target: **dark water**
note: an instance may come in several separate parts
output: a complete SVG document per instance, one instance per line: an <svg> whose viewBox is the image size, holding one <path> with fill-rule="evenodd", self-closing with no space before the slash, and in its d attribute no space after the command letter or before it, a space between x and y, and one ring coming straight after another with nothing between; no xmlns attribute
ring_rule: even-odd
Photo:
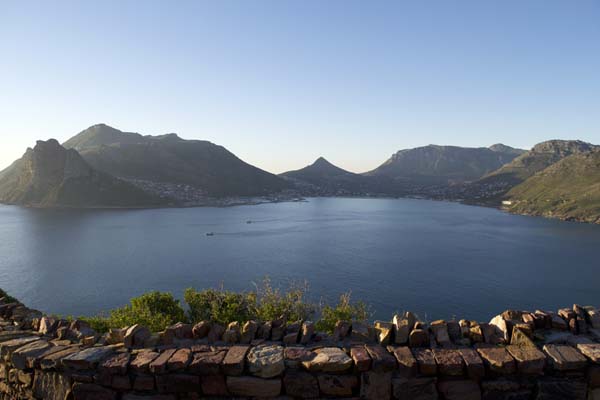
<svg viewBox="0 0 600 400"><path fill-rule="evenodd" d="M49 211L0 206L0 286L29 305L47 312L65 314L89 314L124 304L131 297L149 290L173 291L179 298L186 287L218 287L222 282L227 289L246 290L268 274L276 283L308 279L312 296L334 299L341 293L351 289L354 298L370 302L378 318L389 318L395 310L412 310L427 318L466 317L476 319L487 319L506 308L553 309L574 303L600 305L600 226L596 226L509 215L496 210L449 203L416 200L358 199L313 199L305 203L287 203L221 208L170 209L130 211Z"/></svg>

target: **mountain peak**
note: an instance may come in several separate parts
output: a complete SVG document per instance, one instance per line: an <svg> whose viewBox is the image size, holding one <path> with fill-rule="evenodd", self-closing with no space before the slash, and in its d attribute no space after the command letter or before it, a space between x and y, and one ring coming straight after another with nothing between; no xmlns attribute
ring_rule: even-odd
<svg viewBox="0 0 600 400"><path fill-rule="evenodd" d="M320 157L316 159L312 166L319 167L326 167L335 166L323 157L321 155Z"/></svg>

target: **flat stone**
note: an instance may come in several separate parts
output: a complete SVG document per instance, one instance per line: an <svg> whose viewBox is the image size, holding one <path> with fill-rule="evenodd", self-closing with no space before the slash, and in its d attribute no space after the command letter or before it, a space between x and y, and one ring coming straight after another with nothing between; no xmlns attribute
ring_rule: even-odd
<svg viewBox="0 0 600 400"><path fill-rule="evenodd" d="M536 381L537 385L537 395L536 400L581 400L586 399L586 389L587 389L585 381L571 378L551 378L543 379L541 378Z"/></svg>
<svg viewBox="0 0 600 400"><path fill-rule="evenodd" d="M600 388L600 366L595 365L591 365L588 369L587 373L587 377L589 385L592 388Z"/></svg>
<svg viewBox="0 0 600 400"><path fill-rule="evenodd" d="M271 336L272 328L272 323L270 320L259 325L256 337L258 339L268 340Z"/></svg>
<svg viewBox="0 0 600 400"><path fill-rule="evenodd" d="M151 337L151 333L149 329L145 327L138 324L136 324L126 329L124 336L124 343L125 347L129 348L136 347L142 347L147 339Z"/></svg>
<svg viewBox="0 0 600 400"><path fill-rule="evenodd" d="M51 345L45 341L42 340L29 343L19 348L13 352L10 359L15 368L22 370L27 368L28 362L28 358L35 357L40 354L44 353Z"/></svg>
<svg viewBox="0 0 600 400"><path fill-rule="evenodd" d="M130 363L131 357L130 353L124 352L113 355L100 364L99 370L109 374L113 374L126 375L128 367Z"/></svg>
<svg viewBox="0 0 600 400"><path fill-rule="evenodd" d="M21 337L2 342L0 344L0 358L4 358L10 355L12 352L25 345L40 340L40 338L36 336L28 336L24 337Z"/></svg>
<svg viewBox="0 0 600 400"><path fill-rule="evenodd" d="M589 308L585 311L587 311L588 318L592 327L595 329L600 329L600 310L593 308Z"/></svg>
<svg viewBox="0 0 600 400"><path fill-rule="evenodd" d="M194 375L178 373L173 374L159 375L156 376L156 386L159 393L183 393L198 392L201 390L199 377Z"/></svg>
<svg viewBox="0 0 600 400"><path fill-rule="evenodd" d="M321 393L326 396L345 397L351 397L353 393L354 389L358 387L358 378L353 375L319 375L318 380L319 388ZM316 395L315 398L320 397Z"/></svg>
<svg viewBox="0 0 600 400"><path fill-rule="evenodd" d="M294 347L286 347L284 351L284 359L285 367L289 369L297 369L301 367L301 363L310 359L315 355L310 351L304 347L296 346Z"/></svg>
<svg viewBox="0 0 600 400"><path fill-rule="evenodd" d="M578 350L591 361L597 364L600 364L600 344L594 343L592 344L578 344L577 347Z"/></svg>
<svg viewBox="0 0 600 400"><path fill-rule="evenodd" d="M525 347L536 347L532 340L531 340L523 330L517 328L513 328L510 344Z"/></svg>
<svg viewBox="0 0 600 400"><path fill-rule="evenodd" d="M169 359L167 363L167 370L172 371L180 371L185 370L191 361L191 350L187 348L183 348L176 351Z"/></svg>
<svg viewBox="0 0 600 400"><path fill-rule="evenodd" d="M356 371L361 372L368 371L371 367L371 363L372 361L366 349L363 345L358 345L351 348L351 356L354 362Z"/></svg>
<svg viewBox="0 0 600 400"><path fill-rule="evenodd" d="M392 390L394 399L401 400L438 400L438 394L436 386L437 380L436 378L429 378L392 378Z"/></svg>
<svg viewBox="0 0 600 400"><path fill-rule="evenodd" d="M357 341L366 342L371 341L371 338L368 325L362 322L354 321L352 323L351 338Z"/></svg>
<svg viewBox="0 0 600 400"><path fill-rule="evenodd" d="M543 352L542 352L535 347L510 345L505 348L517 362L517 370L520 374L529 375L538 375L543 373L546 361L546 357Z"/></svg>
<svg viewBox="0 0 600 400"><path fill-rule="evenodd" d="M303 362L302 364L304 368L311 372L343 372L352 368L353 362L351 358L341 349L334 347L327 347L315 350L315 356L311 359Z"/></svg>
<svg viewBox="0 0 600 400"><path fill-rule="evenodd" d="M146 351L142 352L139 352L131 362L130 366L133 371L139 373L145 373L149 371L149 367L150 363L156 359L159 355L159 353L152 351Z"/></svg>
<svg viewBox="0 0 600 400"><path fill-rule="evenodd" d="M115 389L123 391L132 389L132 386L130 377L126 375L113 375L112 377L110 386Z"/></svg>
<svg viewBox="0 0 600 400"><path fill-rule="evenodd" d="M227 351L225 350L219 350L215 351L208 351L193 353L192 360L188 367L188 371L201 375L217 375L222 373L221 366Z"/></svg>
<svg viewBox="0 0 600 400"><path fill-rule="evenodd" d="M203 339L207 337L211 329L212 324L208 321L201 321L194 325L192 329L192 333L195 339Z"/></svg>
<svg viewBox="0 0 600 400"><path fill-rule="evenodd" d="M243 344L250 344L255 338L259 327L257 322L250 320L245 323L242 327L240 342Z"/></svg>
<svg viewBox="0 0 600 400"><path fill-rule="evenodd" d="M305 321L302 325L301 335L300 338L300 342L301 344L305 344L309 343L312 339L315 333L315 325L313 322L309 321Z"/></svg>
<svg viewBox="0 0 600 400"><path fill-rule="evenodd" d="M449 335L447 325L444 321L435 321L430 324L430 329L433 333L437 343L443 347L447 347L451 345L451 341Z"/></svg>
<svg viewBox="0 0 600 400"><path fill-rule="evenodd" d="M211 343L219 342L222 338L223 334L225 331L225 327L219 324L211 324L211 328L207 336L208 342Z"/></svg>
<svg viewBox="0 0 600 400"><path fill-rule="evenodd" d="M463 339L462 334L461 328L459 322L458 322L454 320L452 321L448 321L447 323L447 327L448 333L452 342L457 342Z"/></svg>
<svg viewBox="0 0 600 400"><path fill-rule="evenodd" d="M412 328L409 325L409 320L398 315L394 315L392 322L394 330L394 343L402 345L408 343L409 335Z"/></svg>
<svg viewBox="0 0 600 400"><path fill-rule="evenodd" d="M285 331L285 322L286 322L284 318L280 318L272 321L271 332L271 340L276 341L281 341L283 338Z"/></svg>
<svg viewBox="0 0 600 400"><path fill-rule="evenodd" d="M347 321L337 321L335 327L334 326L333 338L336 342L348 336L349 333L351 328L351 323Z"/></svg>
<svg viewBox="0 0 600 400"><path fill-rule="evenodd" d="M422 329L415 329L410 332L409 339L409 345L411 348L428 347L430 342L429 335L426 330Z"/></svg>
<svg viewBox="0 0 600 400"><path fill-rule="evenodd" d="M378 341L381 345L386 346L390 344L394 330L394 326L390 322L380 321L379 320L374 323L375 330L377 331L377 337Z"/></svg>
<svg viewBox="0 0 600 400"><path fill-rule="evenodd" d="M95 369L99 362L106 358L115 351L109 347L92 347L70 355L62 359L62 363L65 367L80 370L88 370Z"/></svg>
<svg viewBox="0 0 600 400"><path fill-rule="evenodd" d="M280 395L282 386L282 383L280 379L265 379L254 377L242 376L244 377L227 377L227 386L229 393L235 396L260 397L275 397Z"/></svg>
<svg viewBox="0 0 600 400"><path fill-rule="evenodd" d="M40 353L36 353L32 355L29 355L26 357L27 361L27 368L40 369L41 367L40 363L42 359L52 354L56 353L61 352L70 348L72 346L58 345L52 345L54 346L47 347L44 351Z"/></svg>
<svg viewBox="0 0 600 400"><path fill-rule="evenodd" d="M95 384L81 383L75 383L72 388L72 395L75 400L116 400L117 396L116 392Z"/></svg>
<svg viewBox="0 0 600 400"><path fill-rule="evenodd" d="M552 315L551 318L551 325L553 329L563 330L567 330L568 329L568 325L567 323L564 319L557 315Z"/></svg>
<svg viewBox="0 0 600 400"><path fill-rule="evenodd" d="M485 375L485 367L483 361L475 349L467 348L463 349L459 349L457 350L462 357L465 363L467 374L470 379L477 380L482 379Z"/></svg>
<svg viewBox="0 0 600 400"><path fill-rule="evenodd" d="M226 375L235 376L243 375L242 374L244 370L245 359L250 347L247 345L235 345L230 348L227 353L222 363L222 367L223 371Z"/></svg>
<svg viewBox="0 0 600 400"><path fill-rule="evenodd" d="M33 395L36 399L51 400L64 400L68 398L67 396L71 389L71 383L69 378L63 374L54 372L46 372L35 374L32 387Z"/></svg>
<svg viewBox="0 0 600 400"><path fill-rule="evenodd" d="M159 356L154 359L149 365L149 369L151 373L156 374L164 374L167 370L167 365L168 361L171 357L178 349L168 349L161 352Z"/></svg>
<svg viewBox="0 0 600 400"><path fill-rule="evenodd" d="M547 356L554 369L561 371L570 371L581 370L585 368L587 364L587 359L575 349L569 346L563 345L558 345L548 344L543 347L544 352Z"/></svg>
<svg viewBox="0 0 600 400"><path fill-rule="evenodd" d="M319 398L319 386L316 378L309 373L296 370L287 371L283 379L283 384L286 394L295 398Z"/></svg>
<svg viewBox="0 0 600 400"><path fill-rule="evenodd" d="M281 375L285 369L285 366L283 354L283 347L279 345L260 345L250 349L247 355L246 359L249 371L253 375L262 378L271 378Z"/></svg>
<svg viewBox="0 0 600 400"><path fill-rule="evenodd" d="M154 390L155 386L155 380L154 376L150 375L135 375L134 378L133 389L137 391L149 391Z"/></svg>
<svg viewBox="0 0 600 400"><path fill-rule="evenodd" d="M512 374L516 372L516 365L514 360L510 354L504 348L498 347L491 347L489 348L478 348L477 350L489 370L495 373L502 374Z"/></svg>
<svg viewBox="0 0 600 400"><path fill-rule="evenodd" d="M361 374L361 382L360 395L361 399L374 400L387 399L391 399L392 386L391 382L392 374L391 372L381 372L369 371Z"/></svg>
<svg viewBox="0 0 600 400"><path fill-rule="evenodd" d="M388 351L392 352L398 364L398 376L406 378L415 376L417 372L418 368L417 362L411 351L408 347L404 346L400 347L393 347L390 346Z"/></svg>
<svg viewBox="0 0 600 400"><path fill-rule="evenodd" d="M436 363L437 363L440 374L447 376L463 376L463 368L464 364L463 359L459 352L454 350L438 349L434 349L433 352Z"/></svg>
<svg viewBox="0 0 600 400"><path fill-rule="evenodd" d="M202 392L205 396L225 397L230 395L227 387L226 380L224 375L206 375L200 377L200 380Z"/></svg>
<svg viewBox="0 0 600 400"><path fill-rule="evenodd" d="M502 338L506 342L510 342L510 335L511 331L510 327L507 322L502 315L497 315L490 321L489 325L495 328L496 334Z"/></svg>
<svg viewBox="0 0 600 400"><path fill-rule="evenodd" d="M426 376L433 376L437 375L437 365L433 354L431 350L427 349L413 349L412 352L416 360L418 365L418 369L420 374Z"/></svg>
<svg viewBox="0 0 600 400"><path fill-rule="evenodd" d="M482 400L481 391L479 385L475 381L469 380L460 380L454 381L444 381L438 382L438 389L444 400Z"/></svg>
<svg viewBox="0 0 600 400"><path fill-rule="evenodd" d="M290 332L292 333L285 334L283 337L283 343L286 345L294 345L298 343L299 336L299 332Z"/></svg>
<svg viewBox="0 0 600 400"><path fill-rule="evenodd" d="M72 354L79 352L80 350L79 346L71 346L61 351L47 355L40 360L39 361L40 368L44 370L52 369L56 369L62 366L62 359Z"/></svg>
<svg viewBox="0 0 600 400"><path fill-rule="evenodd" d="M391 371L396 369L396 360L394 356L383 347L379 345L364 345L372 359L372 363L371 370L378 372L384 372Z"/></svg>

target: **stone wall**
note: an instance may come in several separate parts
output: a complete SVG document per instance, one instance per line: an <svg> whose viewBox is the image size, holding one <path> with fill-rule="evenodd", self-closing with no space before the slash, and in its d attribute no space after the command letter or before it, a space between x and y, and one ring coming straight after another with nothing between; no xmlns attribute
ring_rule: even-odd
<svg viewBox="0 0 600 400"><path fill-rule="evenodd" d="M20 304L0 299L0 399L97 400L166 400L208 398L281 398L450 399L600 399L600 314L596 308L575 306L555 313L540 311L531 312L508 310L485 324L464 320L421 323L411 313L395 316L391 322L376 321L373 325L357 322L339 321L332 336L316 332L311 322L287 322L283 319L261 323L250 322L224 327L204 321L194 326L180 323L156 335L140 325L99 335L82 321L55 320Z"/></svg>

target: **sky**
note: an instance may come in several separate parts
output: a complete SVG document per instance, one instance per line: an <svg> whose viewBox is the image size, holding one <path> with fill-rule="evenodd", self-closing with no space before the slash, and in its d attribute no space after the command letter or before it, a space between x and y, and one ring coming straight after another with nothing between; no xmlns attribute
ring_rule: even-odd
<svg viewBox="0 0 600 400"><path fill-rule="evenodd" d="M0 168L6 167L40 139L55 138L62 142L95 123L105 123L121 130L153 135L174 132L187 139L204 139L224 146L243 160L274 173L300 168L323 156L338 166L358 173L374 169L399 149L433 144L481 147L500 142L525 149L550 138L579 139L600 144L600 1L507 0L499 1L313 1L261 0L177 1L0 1Z"/></svg>

